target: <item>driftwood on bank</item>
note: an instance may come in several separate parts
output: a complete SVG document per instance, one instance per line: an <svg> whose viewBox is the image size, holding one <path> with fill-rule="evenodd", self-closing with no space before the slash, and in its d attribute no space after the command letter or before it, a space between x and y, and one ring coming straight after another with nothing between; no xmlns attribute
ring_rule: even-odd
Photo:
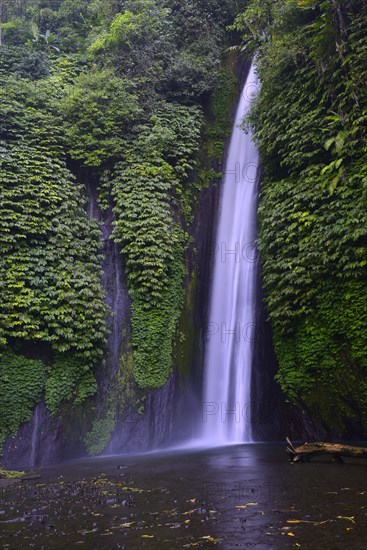
<svg viewBox="0 0 367 550"><path fill-rule="evenodd" d="M288 445L287 450L291 462L295 463L300 462L309 462L313 457L323 455L329 455L333 461L343 462L343 457L362 458L367 458L367 447L360 447L342 444L322 442L317 442L307 443L295 448L287 436L286 440Z"/></svg>

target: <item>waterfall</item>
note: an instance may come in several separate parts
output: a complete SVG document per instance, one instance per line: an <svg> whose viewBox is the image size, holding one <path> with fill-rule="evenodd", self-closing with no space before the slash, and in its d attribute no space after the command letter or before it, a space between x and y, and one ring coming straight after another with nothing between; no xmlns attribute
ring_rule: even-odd
<svg viewBox="0 0 367 550"><path fill-rule="evenodd" d="M122 277L123 269L121 253L117 244L113 243L112 247L113 251L112 258L112 272L114 275L114 295L112 298L112 321L111 332L109 340L109 351L111 363L114 369L118 369L120 354L122 343L122 337L124 318L124 312L126 309L124 290L122 283Z"/></svg>
<svg viewBox="0 0 367 550"><path fill-rule="evenodd" d="M259 159L257 149L252 139L251 132L245 133L240 124L259 88L254 65L252 65L247 78L239 103L232 132L223 179L216 242L212 249L215 254L210 304L209 321L206 334L207 342L204 375L201 439L210 445L224 445L239 442L252 442L251 411L251 376L253 353L253 337L255 325L257 263L255 240L257 235L257 205L259 170Z"/></svg>
<svg viewBox="0 0 367 550"><path fill-rule="evenodd" d="M34 410L33 419L33 428L31 438L29 465L31 467L35 467L37 463L37 452L39 432L40 418L39 404L37 404Z"/></svg>

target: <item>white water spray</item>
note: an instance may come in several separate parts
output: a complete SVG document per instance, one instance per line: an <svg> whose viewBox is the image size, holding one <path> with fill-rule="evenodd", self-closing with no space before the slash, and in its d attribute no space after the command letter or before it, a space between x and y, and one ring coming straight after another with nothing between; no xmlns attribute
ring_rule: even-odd
<svg viewBox="0 0 367 550"><path fill-rule="evenodd" d="M215 254L213 279L211 293L210 316L207 328L207 345L205 365L201 439L204 444L218 446L252 441L252 430L250 413L251 391L251 376L253 357L253 344L255 323L257 263L255 242L257 235L257 205L259 168L259 156L250 131L247 135L239 126L259 88L254 65L252 65L243 90L235 118L222 185L221 202L216 240L213 250Z"/></svg>

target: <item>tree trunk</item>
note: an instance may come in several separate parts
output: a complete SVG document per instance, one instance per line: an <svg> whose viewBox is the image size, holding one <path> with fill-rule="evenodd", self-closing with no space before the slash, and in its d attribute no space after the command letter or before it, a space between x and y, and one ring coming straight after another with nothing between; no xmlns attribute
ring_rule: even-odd
<svg viewBox="0 0 367 550"><path fill-rule="evenodd" d="M318 442L306 443L296 448L293 445L287 437L288 448L287 446L287 451L291 462L309 462L313 457L323 455L328 455L342 463L342 457L367 458L367 447L360 447L342 444L322 442Z"/></svg>

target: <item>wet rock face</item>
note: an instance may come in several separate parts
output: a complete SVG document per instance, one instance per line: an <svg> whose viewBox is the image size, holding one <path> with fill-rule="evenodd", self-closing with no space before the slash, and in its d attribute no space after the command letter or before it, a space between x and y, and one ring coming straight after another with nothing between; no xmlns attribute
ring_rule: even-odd
<svg viewBox="0 0 367 550"><path fill-rule="evenodd" d="M170 439L173 427L173 414L175 406L177 382L177 374L174 372L164 387L153 391L148 396L145 403L145 410L143 414L133 412L123 421L118 422L110 443L104 454L117 454L125 452L145 451L155 448Z"/></svg>
<svg viewBox="0 0 367 550"><path fill-rule="evenodd" d="M118 247L110 238L113 230L113 213L111 208L102 212L98 205L98 194L95 184L87 184L89 200L88 216L99 221L102 239L102 281L106 294L106 302L111 312L108 319L109 333L107 344L105 366L96 369L98 392L95 405L97 412L107 402L109 389L115 385L119 373L121 353L129 349L130 335L130 302L123 260ZM61 418L53 418L43 402L36 406L31 420L20 427L16 436L8 438L4 448L3 463L5 467L20 469L43 465L85 455L85 450L81 441L89 427L84 425L81 409L60 412ZM162 389L152 391L146 398L144 414L133 413L126 419L117 421L117 426L107 452L123 453L151 449L157 446L167 439L171 433L176 383L176 377L174 373ZM36 357L42 356L43 350L37 349Z"/></svg>
<svg viewBox="0 0 367 550"><path fill-rule="evenodd" d="M2 463L7 468L20 470L35 466L40 466L55 462L59 460L62 454L63 445L62 430L62 424L61 420L53 418L46 407L43 401L36 406L31 420L21 426L16 436L8 438L4 446Z"/></svg>

